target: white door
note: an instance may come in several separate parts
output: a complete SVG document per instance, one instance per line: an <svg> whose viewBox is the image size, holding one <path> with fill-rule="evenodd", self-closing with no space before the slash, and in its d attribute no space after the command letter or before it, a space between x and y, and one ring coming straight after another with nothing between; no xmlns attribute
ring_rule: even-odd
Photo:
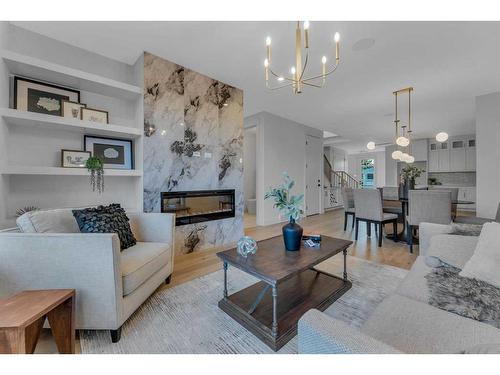
<svg viewBox="0 0 500 375"><path fill-rule="evenodd" d="M306 205L305 210L306 215L312 215L320 213L320 202L322 198L322 193L321 178L323 171L322 164L322 152L323 144L322 139L310 136L306 136L306 179L305 202Z"/></svg>

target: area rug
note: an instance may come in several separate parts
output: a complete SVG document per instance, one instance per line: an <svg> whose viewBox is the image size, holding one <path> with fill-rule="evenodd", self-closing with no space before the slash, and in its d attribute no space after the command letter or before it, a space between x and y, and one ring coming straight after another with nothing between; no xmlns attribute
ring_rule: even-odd
<svg viewBox="0 0 500 375"><path fill-rule="evenodd" d="M169 289L161 289L151 296L130 318L123 326L121 340L115 344L111 343L109 331L81 331L80 340L82 353L88 354L167 353L185 354L211 353L228 354L243 353L247 354L260 353L274 353L270 348L218 308L217 303L221 299L223 288L223 274L221 270ZM357 327L361 326L378 304L395 290L408 271L398 268L379 264L349 256L347 264L348 276L354 286L324 312L329 315ZM255 278L230 266L228 273L228 288L230 294L256 282ZM336 256L318 265L318 269L341 276L343 267L342 256ZM297 353L297 338L295 337L277 353Z"/></svg>

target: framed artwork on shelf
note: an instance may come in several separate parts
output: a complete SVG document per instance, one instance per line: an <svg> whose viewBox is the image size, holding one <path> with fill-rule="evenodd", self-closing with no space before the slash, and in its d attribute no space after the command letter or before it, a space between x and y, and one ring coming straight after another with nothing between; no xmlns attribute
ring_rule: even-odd
<svg viewBox="0 0 500 375"><path fill-rule="evenodd" d="M81 111L81 120L95 122L103 124L108 124L109 122L109 116L107 111L99 110L90 108L86 108L82 107L80 113Z"/></svg>
<svg viewBox="0 0 500 375"><path fill-rule="evenodd" d="M63 115L62 114L61 102L64 101L80 102L80 91L64 87L58 86L21 77L14 76L14 108L20 110L59 116Z"/></svg>
<svg viewBox="0 0 500 375"><path fill-rule="evenodd" d="M75 150L70 150L63 149L61 152L61 166L68 168L85 168L86 162L91 155L91 152L87 151Z"/></svg>
<svg viewBox="0 0 500 375"><path fill-rule="evenodd" d="M86 104L71 101L62 99L64 100L61 100L61 113L62 117L77 119L81 119L81 108L85 108Z"/></svg>
<svg viewBox="0 0 500 375"><path fill-rule="evenodd" d="M92 155L101 158L104 163L104 168L109 169L125 169L129 170L133 169L133 144L132 140L85 135L84 138L84 147L85 151L90 151Z"/></svg>

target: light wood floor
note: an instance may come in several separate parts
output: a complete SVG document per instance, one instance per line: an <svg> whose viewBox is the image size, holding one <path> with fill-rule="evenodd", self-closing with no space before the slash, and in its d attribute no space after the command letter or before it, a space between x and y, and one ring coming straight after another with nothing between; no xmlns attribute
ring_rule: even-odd
<svg viewBox="0 0 500 375"><path fill-rule="evenodd" d="M404 243L396 243L391 240L384 238L382 247L378 247L374 230L372 226L372 238L367 238L366 233L366 226L360 222L360 229L358 240L349 249L349 254L361 258L406 269L410 268L418 254L418 246L414 246L414 254L410 254L408 246ZM221 249L215 249L207 251L178 256L175 260L174 271L171 284L162 288L168 288L221 269L222 265L216 254ZM347 231L343 232L344 214L342 209L329 211L324 214L307 217L300 222L305 231L347 239L354 240L354 231L351 227L351 219L349 219ZM282 223L268 226L259 226L251 228L245 228L245 234L257 240L261 240L281 234ZM387 224L387 231L392 234L392 226ZM403 229L400 225L399 230Z"/></svg>

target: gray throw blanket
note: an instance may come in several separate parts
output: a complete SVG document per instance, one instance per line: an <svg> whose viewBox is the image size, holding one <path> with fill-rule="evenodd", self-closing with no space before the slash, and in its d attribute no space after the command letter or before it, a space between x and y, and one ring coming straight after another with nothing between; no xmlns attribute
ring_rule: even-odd
<svg viewBox="0 0 500 375"><path fill-rule="evenodd" d="M467 278L459 276L460 269L448 265L444 265L435 269L425 276L430 293L429 304L438 308L500 328L500 289L480 280Z"/></svg>

